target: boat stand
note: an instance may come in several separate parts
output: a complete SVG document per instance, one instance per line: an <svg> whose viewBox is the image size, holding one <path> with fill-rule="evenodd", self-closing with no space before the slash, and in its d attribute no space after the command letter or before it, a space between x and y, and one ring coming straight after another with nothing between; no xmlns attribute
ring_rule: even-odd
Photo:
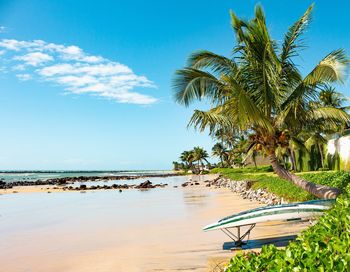
<svg viewBox="0 0 350 272"><path fill-rule="evenodd" d="M236 235L229 230L229 228L223 228L221 229L223 232L224 233L234 241L234 247L232 248L242 248L242 246L247 244L249 240L251 230L255 227L256 224L253 224L249 225L243 225L246 226L250 226L247 231L245 231L241 236L241 227L244 227L242 226L238 226L234 228L237 228L237 235ZM248 235L248 237L245 242L244 240L246 236L247 237Z"/></svg>

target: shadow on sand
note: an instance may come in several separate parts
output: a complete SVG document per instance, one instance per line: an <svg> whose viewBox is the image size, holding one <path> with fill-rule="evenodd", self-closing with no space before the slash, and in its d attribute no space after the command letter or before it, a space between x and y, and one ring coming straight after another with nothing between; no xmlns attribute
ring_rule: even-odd
<svg viewBox="0 0 350 272"><path fill-rule="evenodd" d="M246 249L256 249L260 248L264 245L273 244L278 247L283 247L288 245L290 241L292 241L296 239L297 235L287 235L289 236L284 236L267 238L261 239L250 240L245 244L241 246L243 247L237 247L235 246L235 242L226 242L222 245L224 250L241 249L245 250Z"/></svg>

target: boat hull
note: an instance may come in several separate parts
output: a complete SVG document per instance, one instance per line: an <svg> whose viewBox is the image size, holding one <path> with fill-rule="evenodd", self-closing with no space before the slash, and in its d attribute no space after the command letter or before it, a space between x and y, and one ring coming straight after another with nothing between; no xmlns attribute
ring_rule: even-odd
<svg viewBox="0 0 350 272"><path fill-rule="evenodd" d="M301 219L306 219L316 217L322 215L323 212L327 210L331 207L330 202L318 202L314 201L310 202L278 205L265 207L251 210L240 213L221 219L214 223L206 226L202 229L205 231L221 229L226 228L230 228L272 221L279 221Z"/></svg>

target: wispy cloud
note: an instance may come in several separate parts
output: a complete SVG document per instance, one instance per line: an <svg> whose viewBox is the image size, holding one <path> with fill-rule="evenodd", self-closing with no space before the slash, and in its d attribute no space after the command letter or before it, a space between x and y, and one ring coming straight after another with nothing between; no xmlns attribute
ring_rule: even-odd
<svg viewBox="0 0 350 272"><path fill-rule="evenodd" d="M0 33L4 33L6 31L6 27L4 26L0 26Z"/></svg>
<svg viewBox="0 0 350 272"><path fill-rule="evenodd" d="M145 77L137 75L126 65L98 56L86 54L81 48L73 45L69 46L45 42L41 40L27 41L22 41L11 39L2 39L0 42L0 56L8 66L7 68L15 72L18 79L24 81L34 79L43 80L63 87L66 92L77 94L89 94L100 97L114 100L121 103L148 104L156 103L157 99L151 96L132 91L136 88L155 88L154 83Z"/></svg>
<svg viewBox="0 0 350 272"><path fill-rule="evenodd" d="M29 74L16 74L16 76L19 80L24 81L26 81L32 79L31 75Z"/></svg>

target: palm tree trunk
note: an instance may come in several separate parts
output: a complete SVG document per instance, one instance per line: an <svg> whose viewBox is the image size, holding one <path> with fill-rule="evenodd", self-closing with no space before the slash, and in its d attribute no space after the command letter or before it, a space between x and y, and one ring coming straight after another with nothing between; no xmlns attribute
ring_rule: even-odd
<svg viewBox="0 0 350 272"><path fill-rule="evenodd" d="M292 168L296 173L297 170L296 163L295 154L293 149L289 149L290 154L291 158Z"/></svg>
<svg viewBox="0 0 350 272"><path fill-rule="evenodd" d="M321 163L322 168L324 168L324 158L323 151L320 144L319 143L317 144L320 155Z"/></svg>
<svg viewBox="0 0 350 272"><path fill-rule="evenodd" d="M283 168L278 162L276 157L275 154L270 154L269 157L272 166L276 174L280 177L289 181L295 185L299 187L313 195L319 198L328 199L333 199L337 197L341 192L340 189L322 185L315 184L311 182L307 181Z"/></svg>
<svg viewBox="0 0 350 272"><path fill-rule="evenodd" d="M252 158L255 168L257 168L256 158L256 154L254 153L254 149L253 151Z"/></svg>

